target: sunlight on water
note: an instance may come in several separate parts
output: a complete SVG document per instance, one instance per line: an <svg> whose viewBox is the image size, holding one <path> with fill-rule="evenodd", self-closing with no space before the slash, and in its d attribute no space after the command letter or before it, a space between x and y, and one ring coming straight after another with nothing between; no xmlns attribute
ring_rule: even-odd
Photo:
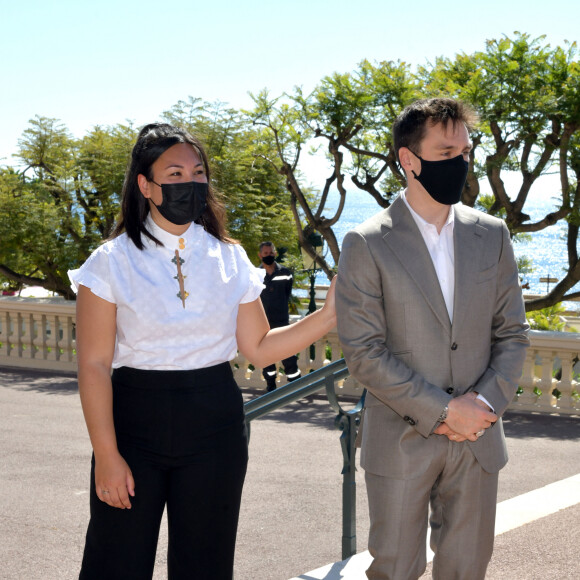
<svg viewBox="0 0 580 580"><path fill-rule="evenodd" d="M530 289L525 293L536 294L545 294L547 289L546 283L540 283L540 278L547 277L561 279L565 274L567 262L567 256L565 236L566 232L565 224L560 222L555 225L533 234L531 240L515 243L514 250L517 256L526 256L531 258L534 271L524 277L523 281L529 283ZM341 218L334 228L335 233L340 245L346 233L381 210L368 193L357 190L349 190L347 196L345 207ZM557 201L532 189L524 210L529 214L532 222L537 221L556 208ZM324 212L325 217L330 217L334 208L338 206L338 192L333 192L329 197L328 210ZM328 280L322 272L317 277L317 284L327 284ZM580 309L580 303L566 302L565 307L572 309ZM332 262L330 254L326 256ZM580 285L575 288L580 291Z"/></svg>

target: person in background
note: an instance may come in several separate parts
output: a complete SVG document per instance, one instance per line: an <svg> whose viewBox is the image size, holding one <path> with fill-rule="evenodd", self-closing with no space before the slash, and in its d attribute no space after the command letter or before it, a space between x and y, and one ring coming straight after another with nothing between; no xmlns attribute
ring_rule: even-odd
<svg viewBox="0 0 580 580"><path fill-rule="evenodd" d="M498 472L508 462L501 417L515 395L529 343L521 288L509 232L504 221L459 204L466 180L472 144L468 135L476 120L475 113L462 103L448 98L418 100L406 107L393 124L393 137L396 154L407 180L407 189L387 208L347 234L343 242L336 293L339 337L350 373L368 389L361 424L361 464L365 471L370 517L369 550L374 559L366 573L371 580L417 580L426 569L426 540L428 517L431 528L430 543L434 552L433 577L439 580L483 580L493 551Z"/></svg>
<svg viewBox="0 0 580 580"><path fill-rule="evenodd" d="M289 300L291 295L293 283L293 276L290 270L276 262L276 249L273 243L269 241L265 241L260 244L258 254L261 261L261 266L265 271L264 283L265 287L260 296L270 327L275 328L289 326ZM301 373L298 368L296 355L293 355L282 360L283 367L288 381L293 381L301 377ZM262 372L267 385L268 392L276 389L277 368L275 363L264 368Z"/></svg>
<svg viewBox="0 0 580 580"><path fill-rule="evenodd" d="M241 246L229 238L225 226L225 207L212 187L208 159L200 142L186 131L167 124L149 124L140 130L123 185L120 217L109 240L97 248L81 268L68 272L77 296L76 339L79 393L93 449L90 495L90 516L80 576L82 580L144 580L152 578L161 519L166 507L169 535L167 562L169 580L232 580L237 523L248 454L242 395L233 378L230 362L238 350L256 366L265 366L309 345L336 324L332 296L321 310L290 327L270 330L260 299L263 272L253 266Z"/></svg>

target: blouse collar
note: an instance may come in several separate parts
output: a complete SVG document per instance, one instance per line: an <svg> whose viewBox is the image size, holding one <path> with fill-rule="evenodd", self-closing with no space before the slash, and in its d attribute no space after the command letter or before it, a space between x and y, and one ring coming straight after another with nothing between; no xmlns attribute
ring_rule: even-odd
<svg viewBox="0 0 580 580"><path fill-rule="evenodd" d="M180 235L175 235L168 232L156 224L149 213L145 222L145 226L148 231L167 248L172 249L192 243L203 231L203 227L192 222L184 233ZM146 237L144 237L147 244L156 245L153 241Z"/></svg>

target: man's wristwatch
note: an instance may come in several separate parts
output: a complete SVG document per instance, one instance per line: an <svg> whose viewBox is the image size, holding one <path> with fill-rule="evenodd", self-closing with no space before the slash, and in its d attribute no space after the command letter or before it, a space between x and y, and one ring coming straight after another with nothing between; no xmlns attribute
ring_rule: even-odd
<svg viewBox="0 0 580 580"><path fill-rule="evenodd" d="M442 423L446 420L448 413L448 406L445 406L441 414L438 419L439 424L440 423Z"/></svg>

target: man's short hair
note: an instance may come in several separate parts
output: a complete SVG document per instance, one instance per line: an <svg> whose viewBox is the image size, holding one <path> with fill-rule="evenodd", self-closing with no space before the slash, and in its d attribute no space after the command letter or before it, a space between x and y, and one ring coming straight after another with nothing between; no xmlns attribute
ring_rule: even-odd
<svg viewBox="0 0 580 580"><path fill-rule="evenodd" d="M450 121L454 126L458 123L463 123L468 131L472 131L478 122L477 113L469 106L461 101L449 98L431 98L418 100L405 107L394 122L392 132L395 151L399 161L399 151L401 147L406 147L420 156L420 145L425 135L428 124L432 126L441 123L446 128Z"/></svg>
<svg viewBox="0 0 580 580"><path fill-rule="evenodd" d="M270 241L263 241L265 242L261 242L259 246L259 250L261 253L262 248L266 246L267 247L271 247L271 248L273 252L276 250L274 244Z"/></svg>

